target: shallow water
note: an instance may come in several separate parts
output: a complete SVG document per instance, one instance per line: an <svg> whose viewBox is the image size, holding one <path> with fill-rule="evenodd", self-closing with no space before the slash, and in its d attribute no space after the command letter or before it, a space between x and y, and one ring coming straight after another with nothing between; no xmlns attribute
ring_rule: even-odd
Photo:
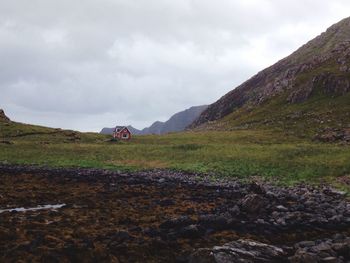
<svg viewBox="0 0 350 263"><path fill-rule="evenodd" d="M0 208L0 214L6 212L24 212L31 211L44 210L51 209L53 210L61 208L65 206L67 204L57 204L55 205L40 205L36 207L28 208L21 207L19 208L3 209L2 211Z"/></svg>

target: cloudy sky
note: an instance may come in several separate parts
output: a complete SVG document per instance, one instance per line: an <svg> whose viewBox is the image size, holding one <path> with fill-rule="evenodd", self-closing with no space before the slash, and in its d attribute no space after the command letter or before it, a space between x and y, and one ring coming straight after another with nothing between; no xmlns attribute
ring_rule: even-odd
<svg viewBox="0 0 350 263"><path fill-rule="evenodd" d="M251 76L289 54L307 41L321 33L332 24L350 15L350 0L131 0L0 0L0 106L13 120L55 127L69 128L84 131L99 131L102 127L129 124L141 129L156 120L166 120L174 113L195 105L210 104Z"/></svg>

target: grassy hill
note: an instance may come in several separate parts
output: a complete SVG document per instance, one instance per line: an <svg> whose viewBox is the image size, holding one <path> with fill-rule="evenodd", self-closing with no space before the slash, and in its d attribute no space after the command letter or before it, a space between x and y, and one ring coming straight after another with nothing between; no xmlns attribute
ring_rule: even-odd
<svg viewBox="0 0 350 263"><path fill-rule="evenodd" d="M5 144L17 143L22 142L28 142L26 143L34 142L43 144L48 143L61 143L84 142L95 142L104 140L108 137L101 135L93 133L82 133L70 130L57 129L40 126L21 123L16 122L12 121L6 116L2 110L0 110L0 143Z"/></svg>
<svg viewBox="0 0 350 263"><path fill-rule="evenodd" d="M258 107L253 107L245 106L224 117L220 120L211 122L205 125L202 129L211 130L230 130L249 129L270 130L272 129L303 138L313 139L326 133L330 130L346 130L350 129L350 93L343 96L338 96L334 97L330 100L328 96L323 94L316 94L304 102L293 104L285 104L286 95L283 94L271 100L265 102Z"/></svg>

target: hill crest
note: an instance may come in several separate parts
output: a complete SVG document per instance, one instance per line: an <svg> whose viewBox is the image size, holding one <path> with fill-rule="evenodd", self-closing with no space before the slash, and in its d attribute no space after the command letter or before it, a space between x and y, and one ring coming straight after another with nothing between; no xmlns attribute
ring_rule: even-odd
<svg viewBox="0 0 350 263"><path fill-rule="evenodd" d="M194 128L218 121L243 107L251 111L276 97L284 97L281 106L285 105L305 102L313 96L321 93L330 97L342 96L347 94L350 90L350 18L347 18L332 26L325 32L309 42L287 57L257 74L239 86L222 97L217 101L209 106L190 127Z"/></svg>

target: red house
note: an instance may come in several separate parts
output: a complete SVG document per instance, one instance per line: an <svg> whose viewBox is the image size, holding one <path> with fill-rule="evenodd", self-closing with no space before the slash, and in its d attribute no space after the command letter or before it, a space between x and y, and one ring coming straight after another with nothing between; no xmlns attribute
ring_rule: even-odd
<svg viewBox="0 0 350 263"><path fill-rule="evenodd" d="M123 126L118 126L116 127L115 128L113 133L113 137L116 139L126 140L130 140L131 139L131 135L132 135L130 131L127 127Z"/></svg>

